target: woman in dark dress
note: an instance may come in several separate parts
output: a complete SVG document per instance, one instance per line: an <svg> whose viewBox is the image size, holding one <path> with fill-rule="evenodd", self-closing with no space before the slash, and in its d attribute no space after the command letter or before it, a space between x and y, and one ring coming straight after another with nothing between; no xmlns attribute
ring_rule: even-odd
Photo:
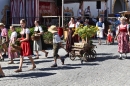
<svg viewBox="0 0 130 86"><path fill-rule="evenodd" d="M29 35L30 31L27 27L26 29L26 22L23 18L21 21L20 19L21 30L20 35L21 33L21 38L17 39L20 41L21 45L20 44L21 48L20 59L20 63L19 68L14 72L22 72L22 66L24 57L28 57L30 60L33 66L32 67L30 70L32 70L36 68L36 66L33 60L31 54L32 56L32 52L30 44L30 40L29 37L30 39Z"/></svg>
<svg viewBox="0 0 130 86"><path fill-rule="evenodd" d="M36 34L40 36L40 39L36 41L34 39L33 50L36 51L36 55L38 55L34 58L37 59L39 59L38 51L41 51L45 53L45 57L49 56L48 55L48 52L46 51L45 50L46 47L44 46L46 46L43 40L43 31L41 26L39 26L39 21L35 20L37 21L34 22L35 26L34 30L35 34Z"/></svg>
<svg viewBox="0 0 130 86"><path fill-rule="evenodd" d="M72 28L69 28L68 33L68 35L66 41L66 50L68 53L66 55L68 58L69 54L70 51L71 52L72 45L74 45L74 41L72 35L73 37L73 33Z"/></svg>

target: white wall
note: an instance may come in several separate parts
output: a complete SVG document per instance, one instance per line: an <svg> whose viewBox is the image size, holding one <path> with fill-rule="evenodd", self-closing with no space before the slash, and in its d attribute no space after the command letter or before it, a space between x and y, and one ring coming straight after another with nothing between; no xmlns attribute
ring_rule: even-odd
<svg viewBox="0 0 130 86"><path fill-rule="evenodd" d="M84 11L86 7L87 8L89 5L90 7L90 8L92 16L97 17L98 15L98 9L96 9L96 1L94 2L84 2ZM69 4L64 4L65 9L67 7L69 7L70 9L73 8L74 14L74 16L77 16L77 12L79 7L79 3L73 3ZM101 7L100 11L105 9L104 6L105 6L103 1L102 3L101 1Z"/></svg>
<svg viewBox="0 0 130 86"><path fill-rule="evenodd" d="M0 23L3 16L1 13L4 8L5 5L9 5L10 7L10 0L0 0L0 4L1 2L0 7Z"/></svg>

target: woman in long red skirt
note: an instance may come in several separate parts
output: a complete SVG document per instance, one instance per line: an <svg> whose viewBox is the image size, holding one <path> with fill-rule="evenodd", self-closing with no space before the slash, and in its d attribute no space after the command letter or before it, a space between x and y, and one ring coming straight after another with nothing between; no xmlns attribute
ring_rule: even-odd
<svg viewBox="0 0 130 86"><path fill-rule="evenodd" d="M115 39L117 39L118 43L118 51L120 54L119 60L120 59L124 58L122 56L123 52L126 56L127 58L127 53L129 53L130 52L129 49L129 25L125 23L127 22L125 22L126 18L125 17L121 17L120 20L121 24L117 27L118 29L117 34Z"/></svg>
<svg viewBox="0 0 130 86"><path fill-rule="evenodd" d="M19 68L14 72L22 72L22 68L23 60L24 57L28 57L30 60L33 66L32 67L30 70L32 70L36 68L36 66L33 60L31 54L32 56L32 52L30 44L30 40L29 37L30 39L29 35L30 31L27 27L26 29L26 22L23 18L21 21L20 19L20 24L22 29L21 30L20 35L21 33L21 38L19 39L21 44L21 51L20 55L21 53L20 62Z"/></svg>

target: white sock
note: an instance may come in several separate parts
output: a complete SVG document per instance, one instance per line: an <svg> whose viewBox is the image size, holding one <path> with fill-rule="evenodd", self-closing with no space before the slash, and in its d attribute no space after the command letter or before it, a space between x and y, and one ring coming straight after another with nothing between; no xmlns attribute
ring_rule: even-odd
<svg viewBox="0 0 130 86"><path fill-rule="evenodd" d="M120 54L120 57L122 57L122 54Z"/></svg>

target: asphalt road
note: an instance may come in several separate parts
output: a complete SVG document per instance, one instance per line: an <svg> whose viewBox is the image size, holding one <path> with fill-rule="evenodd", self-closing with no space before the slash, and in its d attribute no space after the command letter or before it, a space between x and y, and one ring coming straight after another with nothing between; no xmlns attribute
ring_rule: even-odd
<svg viewBox="0 0 130 86"><path fill-rule="evenodd" d="M7 65L8 60L6 57L5 62L0 62L4 71L6 75L6 77L2 78L0 78L0 86L130 86L130 54L128 54L128 58L121 60L117 59L117 58L119 55L117 51L117 44L111 45L106 45L104 40L103 45L98 45L96 40L95 42L93 43L97 45L97 48L95 49L97 52L97 59L93 61L85 62L82 65L81 63L78 57L77 57L75 61L73 61L68 58L66 58L64 67L61 63L59 59L58 62L58 66L57 68L53 68L49 67L53 64L52 51L53 50L46 50L49 51L49 55L48 58L46 58L44 57L44 53L39 52L41 53L40 59L36 60L35 61L37 67L35 70L31 71L29 71L30 66L31 68L31 64L28 59L28 58L25 57L24 63L23 66L23 72L17 73L13 72L18 68L19 62L19 58L15 59L15 64ZM59 53L62 57L63 56L67 53L62 49L60 49Z"/></svg>

